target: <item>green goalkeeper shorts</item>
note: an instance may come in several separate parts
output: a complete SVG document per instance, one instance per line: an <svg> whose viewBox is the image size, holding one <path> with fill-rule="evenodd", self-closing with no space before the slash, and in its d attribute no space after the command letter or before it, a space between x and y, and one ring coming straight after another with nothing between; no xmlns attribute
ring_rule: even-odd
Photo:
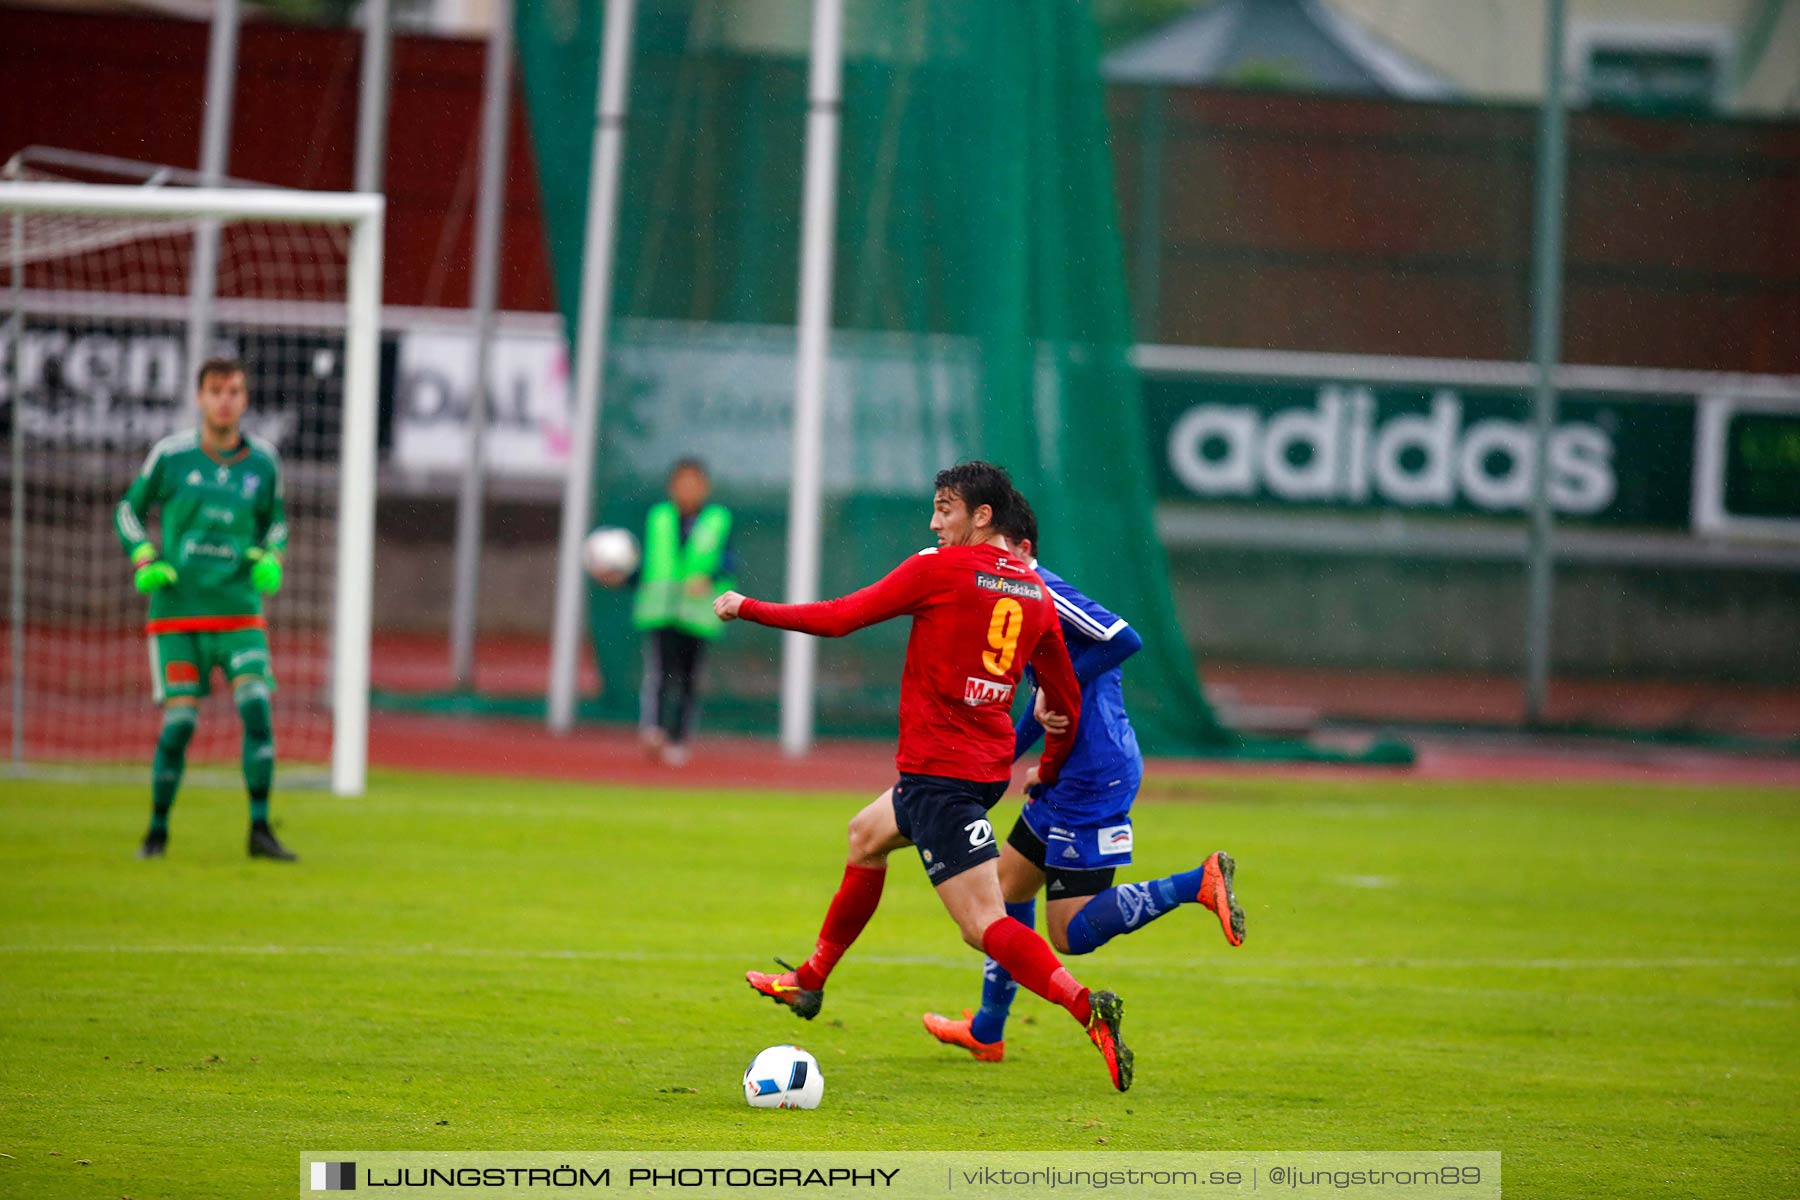
<svg viewBox="0 0 1800 1200"><path fill-rule="evenodd" d="M209 694L213 668L221 670L229 682L248 677L260 679L273 691L275 683L265 631L256 628L222 632L163 632L149 636L154 699L159 704L176 697L201 697Z"/></svg>

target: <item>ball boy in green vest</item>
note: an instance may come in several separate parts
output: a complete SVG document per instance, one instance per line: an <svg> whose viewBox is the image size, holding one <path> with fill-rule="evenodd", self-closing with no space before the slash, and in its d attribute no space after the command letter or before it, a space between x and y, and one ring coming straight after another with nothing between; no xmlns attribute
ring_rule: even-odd
<svg viewBox="0 0 1800 1200"><path fill-rule="evenodd" d="M708 502L711 481L702 461L687 457L673 464L668 481L669 499L652 507L647 518L633 621L644 637L645 671L640 699L641 729L647 747L672 767L687 762L686 740L697 698L697 681L705 645L719 636L725 626L713 613L713 598L734 586L734 565L729 545L733 516L724 506Z"/></svg>

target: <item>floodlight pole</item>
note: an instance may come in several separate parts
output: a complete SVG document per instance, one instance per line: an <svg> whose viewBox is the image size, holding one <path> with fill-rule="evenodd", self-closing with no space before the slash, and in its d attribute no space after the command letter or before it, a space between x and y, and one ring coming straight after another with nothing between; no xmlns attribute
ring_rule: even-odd
<svg viewBox="0 0 1800 1200"><path fill-rule="evenodd" d="M1525 687L1525 718L1528 725L1540 724L1546 712L1550 670L1554 572L1552 537L1554 520L1548 485L1548 446L1556 421L1558 400L1553 378L1560 349L1564 207L1567 161L1566 114L1564 95L1564 0L1547 0L1545 88L1539 118L1534 228L1532 353L1536 371L1532 486L1527 583L1527 665Z"/></svg>
<svg viewBox="0 0 1800 1200"><path fill-rule="evenodd" d="M210 26L207 78L200 162L200 186L218 187L226 169L231 135L240 17L238 0L217 0ZM184 378L191 381L200 364L209 356L219 248L220 229L217 220L205 219L196 226L190 276L190 306Z"/></svg>
<svg viewBox="0 0 1800 1200"><path fill-rule="evenodd" d="M354 181L355 191L370 193L384 191L386 139L390 82L391 16L388 0L365 0L361 87Z"/></svg>
<svg viewBox="0 0 1800 1200"><path fill-rule="evenodd" d="M26 319L23 295L24 214L16 211L11 218L12 259L11 263L12 335L10 530L9 596L12 725L11 755L14 771L22 770L24 762L25 718L25 629L26 601L24 591L26 578L25 537L24 441L26 434L24 382Z"/></svg>
<svg viewBox="0 0 1800 1200"><path fill-rule="evenodd" d="M513 0L495 0L486 57L481 159L471 300L474 318L473 366L466 431L466 458L458 505L451 617L451 670L454 687L472 686L486 464L486 437L492 409L488 397L506 181L505 177L511 76Z"/></svg>
<svg viewBox="0 0 1800 1200"><path fill-rule="evenodd" d="M842 97L842 0L813 0L802 241L800 266L797 364L785 600L791 604L818 600L820 581L821 504L824 410L832 309L838 158ZM783 636L780 733L783 750L790 755L804 754L812 743L815 721L816 639L788 631Z"/></svg>
<svg viewBox="0 0 1800 1200"><path fill-rule="evenodd" d="M558 557L547 714L550 730L566 734L573 726L576 702L577 662L585 595L580 553L592 513L594 469L603 398L604 369L611 303L616 224L627 102L635 0L607 0L596 104L578 320L570 454L565 483ZM608 680L606 686L620 686L620 681Z"/></svg>

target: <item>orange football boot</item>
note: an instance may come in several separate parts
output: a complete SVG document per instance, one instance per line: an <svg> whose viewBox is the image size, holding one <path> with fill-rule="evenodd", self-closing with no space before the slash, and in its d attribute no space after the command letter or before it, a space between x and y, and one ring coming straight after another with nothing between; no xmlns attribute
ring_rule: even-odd
<svg viewBox="0 0 1800 1200"><path fill-rule="evenodd" d="M976 1060L984 1062L1001 1062L1004 1055L1004 1040L988 1043L981 1042L972 1037L972 1010L964 1009L961 1020L956 1020L934 1013L923 1014L923 1023L926 1030L942 1043L967 1049Z"/></svg>
<svg viewBox="0 0 1800 1200"><path fill-rule="evenodd" d="M1235 862L1225 851L1217 851L1208 857L1203 864L1203 876L1198 894L1198 901L1218 916L1226 940L1233 947L1242 946L1245 934L1245 916L1233 889Z"/></svg>
<svg viewBox="0 0 1800 1200"><path fill-rule="evenodd" d="M745 979L754 990L778 1003L790 1007L800 1018L812 1020L822 1009L823 989L810 990L799 987L795 970L782 960L776 959L777 963L787 969L781 975L747 970Z"/></svg>
<svg viewBox="0 0 1800 1200"><path fill-rule="evenodd" d="M1101 1052L1106 1062L1111 1080L1117 1091L1124 1092L1132 1085L1134 1070L1134 1055L1119 1036L1124 1003L1114 992L1101 991L1090 994L1091 1013L1087 1028L1089 1038Z"/></svg>

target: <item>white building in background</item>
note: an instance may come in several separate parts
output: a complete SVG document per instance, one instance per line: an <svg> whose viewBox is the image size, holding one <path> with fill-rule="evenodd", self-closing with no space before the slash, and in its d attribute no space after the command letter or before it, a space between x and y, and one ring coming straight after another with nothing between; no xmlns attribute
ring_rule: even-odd
<svg viewBox="0 0 1800 1200"><path fill-rule="evenodd" d="M1107 56L1106 74L1117 81L1176 85L1235 84L1442 99L1534 102L1542 85L1546 0L1195 0L1192 10ZM1800 0L1567 0L1567 80L1576 102L1660 111L1760 116L1800 116ZM733 0L717 12L731 42L760 49L804 53L810 7L804 0ZM483 37L492 23L495 0L389 0L397 27L449 36ZM209 17L213 0L0 0L75 11L131 11L200 19ZM854 5L847 24L854 40L857 23ZM258 12L258 0L246 0L246 14Z"/></svg>
<svg viewBox="0 0 1800 1200"><path fill-rule="evenodd" d="M1534 102L1542 88L1546 0L1199 0L1192 11L1107 56L1106 74L1119 81L1240 84L1414 97ZM1567 0L1566 67L1570 94L1581 104L1618 106L1642 111L1750 115L1800 115L1800 0Z"/></svg>
<svg viewBox="0 0 1800 1200"><path fill-rule="evenodd" d="M1396 96L1430 100L1453 99L1463 91L1454 81L1351 16L1320 0L1206 0L1159 28L1105 56L1103 71L1113 82L1189 86L1221 85Z"/></svg>
<svg viewBox="0 0 1800 1200"><path fill-rule="evenodd" d="M1196 0L1194 11L1109 57L1109 76L1115 61L1216 10L1230 18L1200 32L1207 39L1232 41L1225 25L1236 24L1239 79L1279 86L1285 84L1281 24L1293 24L1301 61L1316 55L1321 36L1341 46L1347 64L1323 66L1322 90L1367 90L1417 97L1535 102L1543 79L1545 0ZM1572 95L1581 103L1612 104L1650 110L1752 115L1800 115L1800 0L1567 0L1567 76ZM810 4L793 0L732 0L720 13L733 27L763 31L751 39L803 51ZM492 19L493 0L394 0L397 15L410 27L461 36L482 36ZM1362 73L1385 79L1390 85L1369 90L1344 82ZM1267 37L1275 41L1258 72L1252 61ZM847 14L852 37L857 23L854 3Z"/></svg>
<svg viewBox="0 0 1800 1200"><path fill-rule="evenodd" d="M1800 114L1800 3L1795 0L1569 0L1566 65L1572 93L1587 102L1746 115ZM1336 8L1457 82L1472 96L1528 101L1537 99L1543 78L1544 0L1329 0Z"/></svg>

